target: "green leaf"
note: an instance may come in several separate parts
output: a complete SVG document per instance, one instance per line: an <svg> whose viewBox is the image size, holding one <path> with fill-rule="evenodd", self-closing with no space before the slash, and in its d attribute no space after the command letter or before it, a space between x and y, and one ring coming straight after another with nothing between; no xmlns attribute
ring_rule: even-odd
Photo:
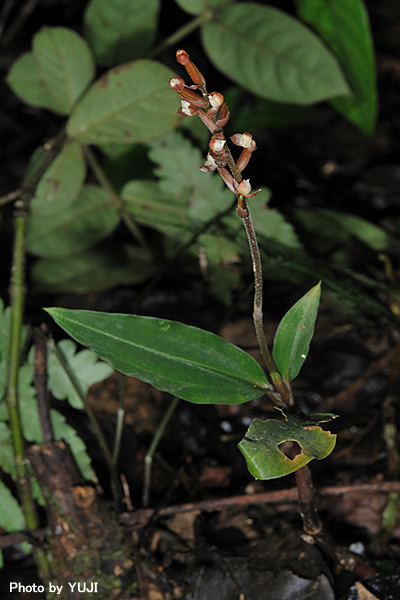
<svg viewBox="0 0 400 600"><path fill-rule="evenodd" d="M217 14L214 21L204 25L202 29L202 39L207 54L216 67L239 85L264 98L287 103L308 104L336 97L349 95L349 88L335 58L314 34L299 22L280 10L252 2L241 2L228 7Z"/></svg>
<svg viewBox="0 0 400 600"><path fill-rule="evenodd" d="M98 360L96 355L88 349L76 352L76 344L71 340L67 339L59 342L57 346L66 363L73 374L79 388L83 396L86 396L88 390L91 385L107 378L113 373L113 369L107 364ZM71 406L77 409L82 409L84 406L79 395L73 385L64 368L61 364L55 352L50 352L48 359L48 385L49 389L56 399L63 400L67 399Z"/></svg>
<svg viewBox="0 0 400 600"><path fill-rule="evenodd" d="M174 0L179 6L180 8L189 14L194 15L199 15L205 12L209 8L215 9L220 5L227 4L230 0Z"/></svg>
<svg viewBox="0 0 400 600"><path fill-rule="evenodd" d="M107 67L138 58L145 55L150 49L156 32L158 15L160 7L159 0L104 0L91 0L86 9L84 17L85 36L92 48L98 64Z"/></svg>
<svg viewBox="0 0 400 600"><path fill-rule="evenodd" d="M4 472L9 474L14 480L16 475L15 460L14 456L11 431L7 423L0 422L0 464L1 468Z"/></svg>
<svg viewBox="0 0 400 600"><path fill-rule="evenodd" d="M88 45L79 35L72 30L60 27L43 27L33 40L33 52L22 55L14 64L7 77L7 82L16 94L23 100L29 104L46 108L63 115L68 115L74 105L94 78L94 62Z"/></svg>
<svg viewBox="0 0 400 600"><path fill-rule="evenodd" d="M149 60L139 60L112 68L92 85L75 108L67 124L67 134L81 143L92 144L148 142L164 135L177 125L177 98L168 85L168 81L174 74L170 69L157 62Z"/></svg>
<svg viewBox="0 0 400 600"><path fill-rule="evenodd" d="M80 343L89 347L101 358L126 375L134 376L151 384L156 388L170 393L182 399L201 404L232 404L241 403L261 396L269 387L264 373L256 361L245 352L219 337L209 332L177 322L149 317L56 308L48 308L47 311L59 325Z"/></svg>
<svg viewBox="0 0 400 600"><path fill-rule="evenodd" d="M297 376L307 356L309 349L309 344L313 335L315 323L317 316L321 291L321 283L319 282L289 309L279 324L274 340L273 349L273 358L280 373L285 381L291 381Z"/></svg>
<svg viewBox="0 0 400 600"><path fill-rule="evenodd" d="M164 196L172 196L178 200L183 198L187 206L188 216L193 223L204 223L234 204L234 196L229 191L218 176L201 172L199 168L205 158L198 148L194 147L192 143L179 132L173 132L166 137L151 144L149 153L149 157L157 166L154 173L160 178L159 186Z"/></svg>
<svg viewBox="0 0 400 600"><path fill-rule="evenodd" d="M294 472L314 459L320 460L325 458L333 451L336 441L336 435L317 426L320 421L319 416L315 420L312 415L306 418L300 418L290 414L282 421L275 419L269 419L265 421L254 419L245 436L238 446L246 460L249 471L256 479L266 480L281 477ZM286 441L296 441L301 448L301 452L291 459L278 447ZM329 419L333 415L325 415Z"/></svg>
<svg viewBox="0 0 400 600"><path fill-rule="evenodd" d="M1 508L0 515L0 527L8 532L23 531L26 527L25 519L21 508L18 502L11 492L0 479L0 504Z"/></svg>
<svg viewBox="0 0 400 600"><path fill-rule="evenodd" d="M33 213L38 212L42 215L49 215L64 210L76 200L81 189L86 175L86 165L80 145L73 142L65 145L60 153L56 158L40 180L31 204L31 210Z"/></svg>
<svg viewBox="0 0 400 600"><path fill-rule="evenodd" d="M332 104L339 112L369 135L373 134L377 113L377 95L375 65L373 44L368 15L363 0L337 0L330 2L323 0L297 0L297 7L299 16L316 30L336 55L350 84L354 94L351 98L343 98L332 100Z"/></svg>
<svg viewBox="0 0 400 600"><path fill-rule="evenodd" d="M269 189L267 198L266 200L265 190L257 196L249 201L252 219L257 233L260 237L275 240L281 244L294 249L300 249L302 246L292 225L286 221L284 216L276 210L268 208L267 203L269 199Z"/></svg>
<svg viewBox="0 0 400 600"><path fill-rule="evenodd" d="M137 223L156 229L160 231L168 236L177 237L181 240L190 232L190 227L188 221L188 199L186 195L172 196L163 193L158 183L154 181L140 180L135 180L127 183L121 190L121 196L124 201L125 210L132 215Z"/></svg>
<svg viewBox="0 0 400 600"><path fill-rule="evenodd" d="M150 252L137 246L129 245L121 246L112 244L103 246L71 256L56 258L48 257L36 261L32 268L32 274L35 291L39 292L84 294L84 293L105 291L120 285L132 285L142 283L151 277L155 272L157 267Z"/></svg>
<svg viewBox="0 0 400 600"><path fill-rule="evenodd" d="M43 214L41 210L33 211L29 220L27 234L27 250L32 253L41 256L59 257L77 253L88 248L109 235L115 228L119 222L120 218L117 210L113 205L108 193L102 188L92 185L83 187L78 197L71 205L61 212L49 215Z"/></svg>

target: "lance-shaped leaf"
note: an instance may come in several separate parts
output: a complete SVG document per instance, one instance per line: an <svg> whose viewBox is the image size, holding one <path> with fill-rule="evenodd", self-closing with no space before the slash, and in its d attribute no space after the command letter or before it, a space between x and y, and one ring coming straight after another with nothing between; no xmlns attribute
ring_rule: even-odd
<svg viewBox="0 0 400 600"><path fill-rule="evenodd" d="M156 61L146 60L139 60L115 67L106 73L92 85L76 106L67 124L67 134L81 143L89 144L124 143L131 143L147 142L162 136L172 130L177 124L177 98L168 85L168 81L174 74L171 70Z"/></svg>
<svg viewBox="0 0 400 600"><path fill-rule="evenodd" d="M59 27L44 27L35 36L33 42L33 51L22 55L13 65L7 77L8 84L21 99L30 104L46 108L63 115L69 114L73 106L93 79L95 67L92 55L88 45L79 35L70 29Z"/></svg>
<svg viewBox="0 0 400 600"><path fill-rule="evenodd" d="M56 322L76 340L91 349L101 358L126 375L134 376L151 384L156 388L170 393L187 401L204 404L235 404L244 402L261 396L270 388L263 371L256 361L247 353L212 333L174 321L126 314L113 314L80 310L71 310L59 308L46 309Z"/></svg>
<svg viewBox="0 0 400 600"><path fill-rule="evenodd" d="M313 33L298 21L280 10L252 2L240 2L227 7L216 14L214 21L205 24L202 29L202 39L206 52L216 67L241 86L262 97L281 102L301 104L309 104L334 97L350 95L350 90L335 57L330 52Z"/></svg>
<svg viewBox="0 0 400 600"><path fill-rule="evenodd" d="M279 325L274 339L273 350L273 358L280 373L287 382L292 381L298 374L308 354L309 348L309 344L313 335L315 323L317 316L321 291L321 284L320 282L315 286L290 308L281 321Z"/></svg>
<svg viewBox="0 0 400 600"><path fill-rule="evenodd" d="M253 420L244 438L238 446L245 458L250 472L255 478L263 480L281 477L291 473L302 467L314 459L320 460L327 457L333 451L336 441L336 435L319 427L318 423L331 419L336 415L318 415L311 415L305 419L292 415L287 416L284 421L273 419L262 421L258 419ZM293 441L298 443L301 449L300 453L291 459L280 449L280 445L289 441Z"/></svg>

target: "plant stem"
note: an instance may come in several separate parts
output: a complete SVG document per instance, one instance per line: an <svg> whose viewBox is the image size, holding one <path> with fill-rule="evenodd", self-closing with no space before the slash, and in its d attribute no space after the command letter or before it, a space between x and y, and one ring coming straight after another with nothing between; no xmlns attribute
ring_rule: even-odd
<svg viewBox="0 0 400 600"><path fill-rule="evenodd" d="M170 419L176 407L179 402L178 398L174 397L165 413L155 433L149 448L146 454L144 464L145 462L144 483L142 503L144 507L148 506L149 501L150 489L151 468L153 457Z"/></svg>
<svg viewBox="0 0 400 600"><path fill-rule="evenodd" d="M102 450L110 475L111 486L115 503L119 506L121 499L121 486L117 471L114 463L113 458L102 430L92 409L87 401L86 397L83 393L77 380L76 379L75 375L69 366L62 353L53 340L47 338L47 345L55 354L62 367L84 406L87 415L95 433L98 442ZM41 332L37 332L42 336Z"/></svg>
<svg viewBox="0 0 400 600"><path fill-rule="evenodd" d="M249 245L253 268L254 284L253 320L257 339L261 354L272 381L281 398L281 404L285 405L293 403L292 395L284 383L279 373L269 350L265 334L263 320L263 279L261 258L255 230L247 204L246 200L242 197L240 214L246 233Z"/></svg>
<svg viewBox="0 0 400 600"><path fill-rule="evenodd" d="M212 20L213 14L213 10L208 9L203 13L196 17L178 29L157 46L148 54L148 58L153 58L157 56L166 49L176 44L197 29L202 25Z"/></svg>
<svg viewBox="0 0 400 600"><path fill-rule="evenodd" d="M19 374L21 354L21 337L23 322L25 295L25 243L30 201L34 193L38 182L58 153L65 139L64 131L60 131L59 135L50 143L43 147L43 153L32 168L31 172L23 184L19 200L15 204L14 231L14 242L9 294L11 311L10 336L8 352L6 387L6 401L12 438L13 449L15 460L17 488L28 531L37 530L38 524L35 502L32 496L28 463L25 453L25 447L19 411ZM35 557L42 579L48 578L50 571L45 551L36 548Z"/></svg>
<svg viewBox="0 0 400 600"><path fill-rule="evenodd" d="M109 194L113 203L117 208L124 223L134 238L141 246L148 247L148 245L139 228L130 216L126 213L123 201L116 191L104 172L93 151L87 146L82 146L89 164L98 181Z"/></svg>

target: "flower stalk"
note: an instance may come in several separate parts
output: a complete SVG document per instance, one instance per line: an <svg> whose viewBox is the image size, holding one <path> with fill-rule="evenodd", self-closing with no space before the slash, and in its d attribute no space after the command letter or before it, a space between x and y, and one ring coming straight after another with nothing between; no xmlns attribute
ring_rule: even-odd
<svg viewBox="0 0 400 600"><path fill-rule="evenodd" d="M256 144L251 134L247 132L234 134L230 139L233 144L243 149L236 162L233 157L223 130L229 119L229 109L224 100L223 95L218 92L208 93L205 78L190 58L185 50L179 49L176 53L177 62L184 67L192 82L189 87L181 77L171 77L169 84L179 95L181 100L181 107L177 112L185 117L198 116L211 133L207 158L200 167L203 172L208 173L216 170L230 191L237 197L237 214L242 220L246 233L249 245L253 268L254 278L253 320L259 348L271 380L276 390L271 395L275 403L284 406L294 404L290 388L286 385L278 371L271 354L266 340L263 321L263 279L261 259L256 234L248 206L247 200L257 195L262 189L253 190L249 179L244 180L241 173L247 166L256 147Z"/></svg>

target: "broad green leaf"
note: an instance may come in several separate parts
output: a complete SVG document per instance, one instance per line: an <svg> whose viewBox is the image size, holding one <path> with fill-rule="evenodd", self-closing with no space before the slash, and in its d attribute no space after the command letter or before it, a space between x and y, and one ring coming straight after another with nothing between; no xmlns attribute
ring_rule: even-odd
<svg viewBox="0 0 400 600"><path fill-rule="evenodd" d="M171 196L161 191L160 186L157 182L148 180L135 180L127 183L121 190L121 196L124 201L125 210L132 215L137 223L156 229L167 235L178 237L182 240L190 231L188 220L188 200L187 195Z"/></svg>
<svg viewBox="0 0 400 600"><path fill-rule="evenodd" d="M202 38L205 50L217 69L221 70L225 75L254 94L274 101L299 104L308 104L340 96L349 96L350 90L335 58L314 34L298 21L287 14L274 8L251 2L240 2L227 7L217 14L214 21L204 25L202 29Z"/></svg>
<svg viewBox="0 0 400 600"><path fill-rule="evenodd" d="M170 393L187 401L204 404L232 404L241 403L261 396L269 387L264 373L256 361L245 352L212 333L174 321L141 316L52 308L47 311L59 325L80 343L89 347L101 358L126 375L134 376L151 384L156 388Z"/></svg>
<svg viewBox="0 0 400 600"><path fill-rule="evenodd" d="M226 187L220 178L213 173L202 173L199 168L205 158L198 148L194 147L192 143L180 133L174 132L166 137L151 144L149 153L149 157L157 166L154 173L160 178L159 187L165 196L172 196L178 199L183 196L188 206L188 216L193 223L204 223L230 207L234 202L234 196Z"/></svg>
<svg viewBox="0 0 400 600"><path fill-rule="evenodd" d="M74 105L94 78L94 64L91 52L86 42L76 33L70 29L59 27L44 27L35 36L33 40L33 51L24 55L14 63L7 77L8 84L19 97L29 104L46 108L63 115L68 115Z"/></svg>
<svg viewBox="0 0 400 600"><path fill-rule="evenodd" d="M49 257L41 259L35 262L32 268L32 276L35 290L40 292L61 293L72 293L79 294L104 291L120 285L132 285L142 283L151 277L155 272L157 267L149 251L137 246L106 245L71 256L56 258Z"/></svg>
<svg viewBox="0 0 400 600"><path fill-rule="evenodd" d="M299 16L316 30L336 55L351 86L354 95L350 98L340 98L332 100L332 104L339 112L369 135L373 133L375 125L377 112L377 95L375 65L373 44L367 11L363 0L337 0L330 2L323 0L297 0L297 7Z"/></svg>
<svg viewBox="0 0 400 600"><path fill-rule="evenodd" d="M1 508L0 515L0 527L8 532L23 531L26 527L25 519L21 508L18 502L6 485L0 479L0 504Z"/></svg>
<svg viewBox="0 0 400 600"><path fill-rule="evenodd" d="M315 323L317 316L321 291L321 283L319 282L289 309L279 324L274 340L273 349L273 358L280 373L285 381L291 382L298 374L307 356L309 349L309 344L313 335Z"/></svg>
<svg viewBox="0 0 400 600"><path fill-rule="evenodd" d="M317 426L319 419L313 419L313 415L303 419L293 415L289 415L282 421L274 419L269 419L265 421L254 419L245 436L238 446L245 458L250 473L257 479L266 480L281 477L294 472L314 459L320 460L325 458L333 451L337 436ZM301 452L291 459L278 447L286 441L296 441L301 448Z"/></svg>
<svg viewBox="0 0 400 600"><path fill-rule="evenodd" d="M220 232L216 235L206 233L199 237L193 249L197 256L203 257L206 267L206 277L211 293L228 306L232 306L232 290L238 287L241 273L238 267L240 262L239 253L240 245L235 241L226 238Z"/></svg>
<svg viewBox="0 0 400 600"><path fill-rule="evenodd" d="M41 179L36 189L35 195L31 204L31 211L34 213L38 211L43 215L49 215L64 210L75 201L82 187L86 174L86 164L82 154L81 147L76 143L68 143L62 150L53 162Z"/></svg>
<svg viewBox="0 0 400 600"><path fill-rule="evenodd" d="M67 124L67 134L81 143L92 144L148 142L164 135L177 125L177 103L176 94L168 87L168 81L174 74L171 70L156 61L146 60L139 60L112 68L92 85L76 106Z"/></svg>
<svg viewBox="0 0 400 600"><path fill-rule="evenodd" d="M113 373L113 369L107 364L98 360L95 354L87 349L77 352L76 344L71 340L67 339L59 342L57 346L65 361L72 372L82 394L86 396L88 390L91 385L107 378ZM55 352L50 352L48 359L48 387L54 397L60 400L68 400L72 407L79 409L85 408L82 401Z"/></svg>
<svg viewBox="0 0 400 600"><path fill-rule="evenodd" d="M117 210L113 205L108 193L102 188L92 185L83 187L78 197L69 207L58 213L47 215L38 210L32 212L28 225L27 238L27 248L29 252L40 256L59 257L77 253L88 248L107 236L113 231L119 222L120 218Z"/></svg>
<svg viewBox="0 0 400 600"><path fill-rule="evenodd" d="M158 14L160 7L160 0L101 0L90 0L84 15L85 35L92 48L98 64L107 67L138 58L145 55L151 47L156 31Z"/></svg>

